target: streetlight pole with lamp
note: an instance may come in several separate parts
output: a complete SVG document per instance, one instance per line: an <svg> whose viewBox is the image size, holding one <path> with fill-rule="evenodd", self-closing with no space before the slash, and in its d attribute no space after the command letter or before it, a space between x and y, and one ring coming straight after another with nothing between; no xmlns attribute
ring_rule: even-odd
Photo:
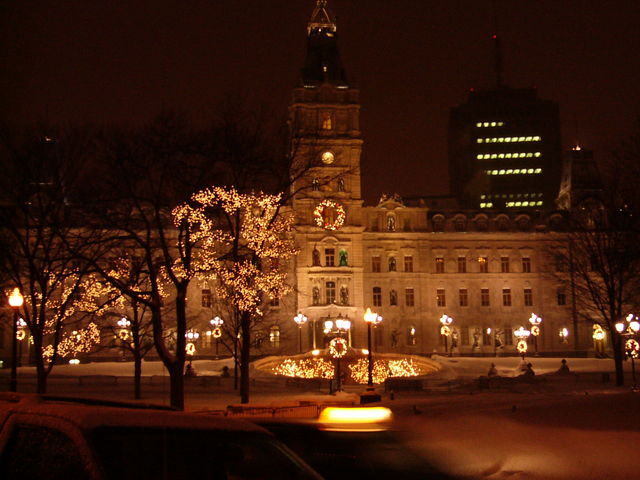
<svg viewBox="0 0 640 480"><path fill-rule="evenodd" d="M368 390L373 390L373 375L372 334L372 327L375 327L384 319L375 312L372 312L368 306L364 314L364 321L366 322L368 329L368 380L367 384L368 386Z"/></svg>
<svg viewBox="0 0 640 480"><path fill-rule="evenodd" d="M526 329L522 326L514 331L514 336L518 337L517 350L521 355L522 361L524 362L526 353L528 348L527 340L531 333L530 331Z"/></svg>
<svg viewBox="0 0 640 480"><path fill-rule="evenodd" d="M530 319L529 317L529 322L532 326L530 332L532 336L533 334L534 342L535 354L538 355L538 343L537 339L540 334L540 325L542 322L542 318L538 316L534 313L532 313Z"/></svg>
<svg viewBox="0 0 640 480"><path fill-rule="evenodd" d="M450 326L454 319L445 314L443 314L440 319L441 326L440 331L441 334L444 338L445 349L445 353L449 354L450 357L452 352L449 352L448 345L448 338L451 334L451 330Z"/></svg>
<svg viewBox="0 0 640 480"><path fill-rule="evenodd" d="M637 391L636 375L635 370L635 360L638 356L640 351L640 344L636 338L634 338L640 330L640 323L637 316L630 314L626 316L626 323L621 321L615 324L615 329L621 337L626 337L627 339L624 344L626 357L631 358L632 374L632 379L633 383L632 390Z"/></svg>
<svg viewBox="0 0 640 480"><path fill-rule="evenodd" d="M187 366L185 375L190 376L194 376L193 366L192 368L193 357L196 352L196 348L195 344L197 341L200 335L197 331L190 330L185 333L185 337L187 340L186 349L186 353L189 358L189 362Z"/></svg>
<svg viewBox="0 0 640 480"><path fill-rule="evenodd" d="M24 299L18 288L15 288L9 296L9 304L13 311L12 345L12 360L10 378L10 385L9 390L12 392L17 392L17 343L19 308L24 304Z"/></svg>
<svg viewBox="0 0 640 480"><path fill-rule="evenodd" d="M327 320L324 323L324 330L325 334L334 331L334 326L337 335L329 342L329 351L332 357L336 359L336 391L341 391L342 387L341 370L341 358L347 354L349 346L348 341L342 337L343 332L348 332L351 327L351 321L346 318L339 316L335 321Z"/></svg>
<svg viewBox="0 0 640 480"><path fill-rule="evenodd" d="M303 325L307 323L308 319L307 317L300 312L298 312L298 313L293 319L298 326L299 336L299 353L303 353L302 344L302 329Z"/></svg>
<svg viewBox="0 0 640 480"><path fill-rule="evenodd" d="M209 321L213 328L212 335L215 340L215 354L217 360L219 353L219 340L222 335L222 331L221 328L225 321L218 316Z"/></svg>

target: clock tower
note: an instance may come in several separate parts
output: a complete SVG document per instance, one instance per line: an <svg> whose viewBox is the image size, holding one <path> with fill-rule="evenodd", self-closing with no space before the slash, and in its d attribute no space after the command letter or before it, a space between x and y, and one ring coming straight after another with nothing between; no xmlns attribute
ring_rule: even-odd
<svg viewBox="0 0 640 480"><path fill-rule="evenodd" d="M298 285L297 308L313 321L315 328L310 330L309 347L324 348L327 338L323 326L325 321L347 316L352 322L352 336L362 320L362 204L360 174L360 160L362 141L359 123L359 111L358 90L350 86L338 52L338 34L335 19L329 11L325 0L317 0L307 30L306 58L298 86L294 91L289 113L294 163L291 174L293 179L293 206L296 216L296 238L300 252L297 258L296 272Z"/></svg>

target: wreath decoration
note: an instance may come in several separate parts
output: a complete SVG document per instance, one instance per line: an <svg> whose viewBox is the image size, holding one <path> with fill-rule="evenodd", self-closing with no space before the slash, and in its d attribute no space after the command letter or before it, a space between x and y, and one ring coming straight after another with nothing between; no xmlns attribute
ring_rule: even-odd
<svg viewBox="0 0 640 480"><path fill-rule="evenodd" d="M524 340L519 340L516 347L518 352L522 354L527 352L527 342Z"/></svg>
<svg viewBox="0 0 640 480"><path fill-rule="evenodd" d="M196 348L194 344L190 342L191 343L187 343L186 348L186 354L190 356L193 356L196 352Z"/></svg>
<svg viewBox="0 0 640 480"><path fill-rule="evenodd" d="M640 350L640 344L637 340L633 339L628 339L625 343L625 348L627 355L628 356L634 358L638 358L638 354Z"/></svg>
<svg viewBox="0 0 640 480"><path fill-rule="evenodd" d="M329 230L337 230L345 223L346 213L344 208L341 204L329 199L325 199L316 206L313 213L316 224L320 227ZM324 213L326 208L331 208L335 210L336 215L332 222L326 221Z"/></svg>
<svg viewBox="0 0 640 480"><path fill-rule="evenodd" d="M329 354L334 358L340 358L344 357L347 353L348 349L348 344L345 339L340 337L336 337L331 340L329 344Z"/></svg>
<svg viewBox="0 0 640 480"><path fill-rule="evenodd" d="M221 337L222 335L222 331L219 327L215 327L217 328L214 328L212 333L213 337L217 339Z"/></svg>

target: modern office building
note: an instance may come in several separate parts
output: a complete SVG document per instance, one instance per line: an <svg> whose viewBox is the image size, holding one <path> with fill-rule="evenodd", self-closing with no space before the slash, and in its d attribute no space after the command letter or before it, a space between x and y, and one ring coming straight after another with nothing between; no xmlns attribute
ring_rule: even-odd
<svg viewBox="0 0 640 480"><path fill-rule="evenodd" d="M499 85L494 89L471 91L466 102L459 106L451 109L449 123L449 169L451 193L458 198L463 208L510 210L554 209L560 183L562 161L558 107L554 102L541 99L534 88L511 88Z"/></svg>

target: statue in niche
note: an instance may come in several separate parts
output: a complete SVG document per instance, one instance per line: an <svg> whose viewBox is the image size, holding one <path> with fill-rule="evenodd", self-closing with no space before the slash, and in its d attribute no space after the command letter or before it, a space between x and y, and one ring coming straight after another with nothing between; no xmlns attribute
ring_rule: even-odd
<svg viewBox="0 0 640 480"><path fill-rule="evenodd" d="M320 303L320 291L318 287L316 286L317 287L313 287L312 294L313 301L313 305L319 305Z"/></svg>
<svg viewBox="0 0 640 480"><path fill-rule="evenodd" d="M400 332L396 329L394 329L391 333L391 347L395 347L394 348L398 346L398 342L400 334Z"/></svg>
<svg viewBox="0 0 640 480"><path fill-rule="evenodd" d="M388 261L388 270L391 271L396 271L396 261L395 257L390 257Z"/></svg>
<svg viewBox="0 0 640 480"><path fill-rule="evenodd" d="M312 266L320 266L320 253L316 247L314 245L314 248L312 252Z"/></svg>
<svg viewBox="0 0 640 480"><path fill-rule="evenodd" d="M387 218L387 231L391 231L391 232L395 231L396 227L395 222L395 216L391 215L390 214Z"/></svg>
<svg viewBox="0 0 640 480"><path fill-rule="evenodd" d="M340 177L337 184L338 192L344 192L345 190L345 185L344 178Z"/></svg>
<svg viewBox="0 0 640 480"><path fill-rule="evenodd" d="M339 266L348 266L348 254L346 250L342 249L339 252Z"/></svg>
<svg viewBox="0 0 640 480"><path fill-rule="evenodd" d="M390 293L390 305L397 305L397 294L395 290L391 290Z"/></svg>
<svg viewBox="0 0 640 480"><path fill-rule="evenodd" d="M346 286L342 286L340 290L340 303L343 305L348 305L349 303L349 296L348 289Z"/></svg>

